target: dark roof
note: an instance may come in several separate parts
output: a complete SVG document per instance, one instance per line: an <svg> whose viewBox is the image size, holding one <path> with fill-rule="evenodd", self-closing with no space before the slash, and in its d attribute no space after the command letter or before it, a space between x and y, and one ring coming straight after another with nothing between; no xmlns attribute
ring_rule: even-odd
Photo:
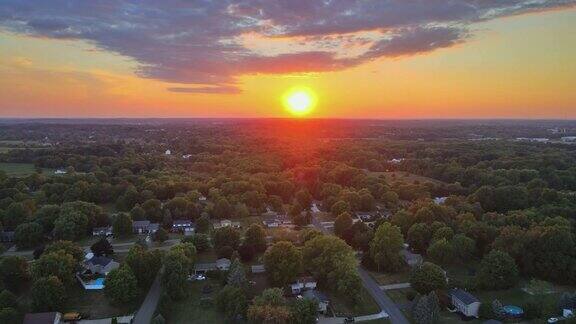
<svg viewBox="0 0 576 324"><path fill-rule="evenodd" d="M44 313L29 313L25 315L23 322L23 324L52 324L54 323L58 313L56 312L46 312Z"/></svg>
<svg viewBox="0 0 576 324"><path fill-rule="evenodd" d="M484 321L483 324L502 324L502 322L500 321L495 320L491 319L490 320Z"/></svg>
<svg viewBox="0 0 576 324"><path fill-rule="evenodd" d="M91 258L88 262L96 265L105 266L109 264L109 263L113 261L112 259L105 257L100 257L94 256L96 257Z"/></svg>
<svg viewBox="0 0 576 324"><path fill-rule="evenodd" d="M133 227L146 227L150 225L150 221L146 220L144 221L133 221Z"/></svg>
<svg viewBox="0 0 576 324"><path fill-rule="evenodd" d="M307 290L302 293L302 296L306 299L316 300L320 302L327 302L329 301L327 297L324 294L317 290Z"/></svg>
<svg viewBox="0 0 576 324"><path fill-rule="evenodd" d="M464 304L469 305L476 302L480 302L479 301L476 297L469 293L461 289L453 289L450 291L450 295L453 296L464 303Z"/></svg>

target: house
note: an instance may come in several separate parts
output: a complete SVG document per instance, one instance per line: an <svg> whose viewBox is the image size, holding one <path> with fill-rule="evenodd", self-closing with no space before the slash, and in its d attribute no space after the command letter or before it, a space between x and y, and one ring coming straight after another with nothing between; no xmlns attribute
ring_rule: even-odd
<svg viewBox="0 0 576 324"><path fill-rule="evenodd" d="M327 312L328 304L329 306L329 301L327 297L322 293L317 290L307 290L302 293L302 297L305 299L312 300L316 301L318 304L318 312L323 313L323 314Z"/></svg>
<svg viewBox="0 0 576 324"><path fill-rule="evenodd" d="M13 231L0 231L0 242L13 242L14 240L15 232Z"/></svg>
<svg viewBox="0 0 576 324"><path fill-rule="evenodd" d="M365 223L372 222L376 220L379 216L377 212L357 212L356 215L359 220ZM353 221L357 221L357 219L353 219Z"/></svg>
<svg viewBox="0 0 576 324"><path fill-rule="evenodd" d="M193 222L189 220L174 220L172 226L171 231L176 232L180 232L186 235L190 235L194 233L195 229L195 226Z"/></svg>
<svg viewBox="0 0 576 324"><path fill-rule="evenodd" d="M576 136L569 136L565 137L562 137L561 140L562 142L567 143L571 143L576 142Z"/></svg>
<svg viewBox="0 0 576 324"><path fill-rule="evenodd" d="M311 212L314 213L320 213L321 211L316 202L313 202L311 206Z"/></svg>
<svg viewBox="0 0 576 324"><path fill-rule="evenodd" d="M239 228L241 227L240 222L239 222L225 219L218 222L214 223L214 228L219 229L217 228L228 227Z"/></svg>
<svg viewBox="0 0 576 324"><path fill-rule="evenodd" d="M290 285L291 291L293 295L297 295L307 290L311 290L315 289L317 285L317 281L312 277L302 277L296 280L297 281Z"/></svg>
<svg viewBox="0 0 576 324"><path fill-rule="evenodd" d="M478 313L481 303L476 297L469 293L461 289L456 288L449 291L449 295L452 303L457 310L463 314L468 317L474 317L478 318Z"/></svg>
<svg viewBox="0 0 576 324"><path fill-rule="evenodd" d="M254 273L263 273L265 272L265 268L264 265L252 265L251 268L251 272Z"/></svg>
<svg viewBox="0 0 576 324"><path fill-rule="evenodd" d="M388 161L388 162L392 164L399 164L405 160L404 158L394 158Z"/></svg>
<svg viewBox="0 0 576 324"><path fill-rule="evenodd" d="M182 155L183 160L184 159L188 159L192 157L192 154L184 154L186 155Z"/></svg>
<svg viewBox="0 0 576 324"><path fill-rule="evenodd" d="M198 201L204 202L207 201L207 197L206 197L202 195L198 198Z"/></svg>
<svg viewBox="0 0 576 324"><path fill-rule="evenodd" d="M117 262L109 258L100 256L101 257L95 256L84 262L84 266L86 270L88 270L93 274L99 274L106 275L112 270L119 268L120 264Z"/></svg>
<svg viewBox="0 0 576 324"><path fill-rule="evenodd" d="M166 150L165 153L165 155L168 155L166 156L171 155L171 150Z"/></svg>
<svg viewBox="0 0 576 324"><path fill-rule="evenodd" d="M231 262L229 259L225 258L221 258L216 261L216 268L221 271L228 271L230 267L231 263Z"/></svg>
<svg viewBox="0 0 576 324"><path fill-rule="evenodd" d="M196 263L194 267L195 271L194 271L196 275L203 274L204 274L209 271L213 271L218 270L216 266L216 263Z"/></svg>
<svg viewBox="0 0 576 324"><path fill-rule="evenodd" d="M55 171L54 170L54 174L59 175L65 174L68 172L65 170L59 169Z"/></svg>
<svg viewBox="0 0 576 324"><path fill-rule="evenodd" d="M113 235L112 226L107 226L109 227L97 227L93 228L93 236L107 236L105 237L111 236Z"/></svg>
<svg viewBox="0 0 576 324"><path fill-rule="evenodd" d="M275 217L267 217L263 220L263 224L268 228L276 228L280 226L280 221Z"/></svg>
<svg viewBox="0 0 576 324"><path fill-rule="evenodd" d="M413 253L406 247L399 252L402 257L406 263L408 265L411 267L415 267L421 265L423 262L423 257L419 254Z"/></svg>
<svg viewBox="0 0 576 324"><path fill-rule="evenodd" d="M152 222L145 220L147 221L133 221L132 225L133 231L134 233L141 234L152 234L156 232L159 228L159 224L157 223L150 223Z"/></svg>
<svg viewBox="0 0 576 324"><path fill-rule="evenodd" d="M433 200L436 205L441 205L445 203L448 197L435 197Z"/></svg>
<svg viewBox="0 0 576 324"><path fill-rule="evenodd" d="M58 312L46 312L44 313L27 313L24 317L23 324L59 324L61 320L62 316L62 314Z"/></svg>

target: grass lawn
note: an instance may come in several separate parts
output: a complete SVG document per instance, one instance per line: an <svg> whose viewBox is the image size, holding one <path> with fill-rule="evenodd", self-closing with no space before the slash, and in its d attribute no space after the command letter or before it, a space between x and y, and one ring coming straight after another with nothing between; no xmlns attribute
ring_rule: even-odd
<svg viewBox="0 0 576 324"><path fill-rule="evenodd" d="M168 323L207 323L205 324L227 323L227 319L216 308L213 301L217 293L220 288L217 282L207 280L205 281L188 283L189 287L189 296L181 301L172 302L168 302L164 308L162 314ZM213 288L213 292L206 294L202 294L202 289L206 284L210 284Z"/></svg>
<svg viewBox="0 0 576 324"><path fill-rule="evenodd" d="M338 296L328 291L323 291L326 295L330 301L330 307L333 311L335 317L356 316L370 315L371 314L379 313L380 311L379 307L369 294L368 291L362 288L361 293L361 301L354 304L348 302L341 297L343 296Z"/></svg>
<svg viewBox="0 0 576 324"><path fill-rule="evenodd" d="M117 316L122 316L131 314L135 312L141 303L145 295L142 293L140 297L134 302L129 304L115 305L111 305L104 294L103 290L99 290L87 291L82 288L78 282L73 287L67 288L68 298L63 310L65 312L79 312L90 317L90 319L107 318Z"/></svg>
<svg viewBox="0 0 576 324"><path fill-rule="evenodd" d="M384 273L373 271L369 272L372 277L381 285L386 285L400 283L404 283L409 282L410 273L408 269L407 269L397 273Z"/></svg>
<svg viewBox="0 0 576 324"><path fill-rule="evenodd" d="M36 172L36 169L33 163L3 163L3 161L0 165L0 170L6 172L7 176L18 177L25 177L32 174ZM48 169L42 169L44 174L53 174L54 170Z"/></svg>

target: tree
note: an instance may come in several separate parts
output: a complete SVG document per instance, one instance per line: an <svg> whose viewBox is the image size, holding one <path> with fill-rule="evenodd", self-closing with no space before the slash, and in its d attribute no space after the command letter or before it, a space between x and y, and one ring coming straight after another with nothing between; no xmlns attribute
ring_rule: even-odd
<svg viewBox="0 0 576 324"><path fill-rule="evenodd" d="M199 233L192 236L192 242L196 248L198 252L202 252L206 251L211 248L210 237L206 234L201 234Z"/></svg>
<svg viewBox="0 0 576 324"><path fill-rule="evenodd" d="M266 238L266 234L264 229L261 225L257 224L252 224L245 232L244 244L252 246L256 252L261 253L265 251L267 246Z"/></svg>
<svg viewBox="0 0 576 324"><path fill-rule="evenodd" d="M292 310L292 323L307 324L314 324L316 323L318 308L318 302L313 300L305 299L298 299L293 303Z"/></svg>
<svg viewBox="0 0 576 324"><path fill-rule="evenodd" d="M206 215L204 216L202 216L197 220L196 225L196 232L199 233L207 234L209 233L211 229L211 225L209 217Z"/></svg>
<svg viewBox="0 0 576 324"><path fill-rule="evenodd" d="M378 271L397 272L403 267L404 263L400 255L400 252L403 248L404 244L404 240L399 227L393 225L387 222L386 222L379 226L370 245L370 255L378 267Z"/></svg>
<svg viewBox="0 0 576 324"><path fill-rule="evenodd" d="M242 316L246 313L247 304L247 300L244 292L241 288L227 285L220 290L216 297L215 301L218 308L221 311L228 317L232 319L235 319Z"/></svg>
<svg viewBox="0 0 576 324"><path fill-rule="evenodd" d="M346 239L348 235L349 231L353 224L353 222L352 218L348 212L344 212L337 217L334 223L334 233L339 237L346 240Z"/></svg>
<svg viewBox="0 0 576 324"><path fill-rule="evenodd" d="M229 271L227 280L227 284L230 285L243 288L246 284L247 280L246 278L246 274L244 268L242 264L238 258L234 258L234 259L231 264Z"/></svg>
<svg viewBox="0 0 576 324"><path fill-rule="evenodd" d="M84 254L82 250L78 245L73 242L69 241L55 241L47 246L43 253L47 253L45 254L61 251L72 256L78 263L84 259Z"/></svg>
<svg viewBox="0 0 576 324"><path fill-rule="evenodd" d="M349 204L345 201L340 200L333 205L332 206L330 210L331 210L332 215L336 216L339 215L340 215L345 212L350 212L350 208Z"/></svg>
<svg viewBox="0 0 576 324"><path fill-rule="evenodd" d="M453 250L455 257L461 261L466 261L470 259L473 255L475 251L476 245L475 241L473 239L466 236L462 234L457 234L452 238L451 243L454 248Z"/></svg>
<svg viewBox="0 0 576 324"><path fill-rule="evenodd" d="M439 302L437 295L433 292L428 293L430 294L419 297L414 304L413 309L412 316L415 323L420 324L428 324L437 323L440 311Z"/></svg>
<svg viewBox="0 0 576 324"><path fill-rule="evenodd" d="M240 243L240 235L239 231L231 227L223 227L214 231L213 236L213 240L215 248L219 249L225 246L230 246L233 250L237 249Z"/></svg>
<svg viewBox="0 0 576 324"><path fill-rule="evenodd" d="M299 205L306 209L310 208L310 206L313 198L307 189L303 189L296 192L295 197Z"/></svg>
<svg viewBox="0 0 576 324"><path fill-rule="evenodd" d="M418 292L422 294L426 294L439 289L443 289L447 286L445 272L438 266L432 263L428 262L424 262L423 264L416 268L412 270L410 277L410 283L412 287Z"/></svg>
<svg viewBox="0 0 576 324"><path fill-rule="evenodd" d="M269 248L264 255L264 265L269 279L273 285L281 287L291 282L293 282L300 272L302 267L302 253L290 242L283 241L276 243Z"/></svg>
<svg viewBox="0 0 576 324"><path fill-rule="evenodd" d="M31 269L32 277L36 280L44 277L55 276L66 286L74 282L74 274L77 267L77 263L73 256L62 251L59 251L51 253L45 253L37 260L33 263Z"/></svg>
<svg viewBox="0 0 576 324"><path fill-rule="evenodd" d="M226 198L219 198L216 202L215 204L212 212L215 218L221 219L230 218L230 217L233 213L233 209L232 207Z"/></svg>
<svg viewBox="0 0 576 324"><path fill-rule="evenodd" d="M18 256L5 256L0 259L0 277L5 287L13 291L18 290L29 278L28 267L28 263L25 258Z"/></svg>
<svg viewBox="0 0 576 324"><path fill-rule="evenodd" d="M46 277L40 278L34 282L31 290L32 296L32 303L34 310L39 312L56 311L60 311L66 299L66 293L65 288L60 279L55 276L48 276Z"/></svg>
<svg viewBox="0 0 576 324"><path fill-rule="evenodd" d="M243 244L238 248L238 252L242 261L245 262L249 262L253 260L255 256L255 251L252 245L249 245Z"/></svg>
<svg viewBox="0 0 576 324"><path fill-rule="evenodd" d="M4 308L0 309L0 323L9 324L18 324L22 323L22 319L21 316L18 311L14 308Z"/></svg>
<svg viewBox="0 0 576 324"><path fill-rule="evenodd" d="M139 221L146 220L146 211L138 204L134 206L130 212L130 215L131 219L135 221Z"/></svg>
<svg viewBox="0 0 576 324"><path fill-rule="evenodd" d="M132 219L131 219L129 214L124 213L120 213L116 215L116 216L113 223L113 233L115 237L125 237L131 235L133 230L132 227Z"/></svg>
<svg viewBox="0 0 576 324"><path fill-rule="evenodd" d="M7 308L16 308L18 307L18 303L15 295L9 291L5 289L0 292L0 309Z"/></svg>
<svg viewBox="0 0 576 324"><path fill-rule="evenodd" d="M90 248L92 252L96 256L109 256L114 254L114 251L112 246L109 241L105 238L102 237L90 247Z"/></svg>
<svg viewBox="0 0 576 324"><path fill-rule="evenodd" d="M183 253L186 257L188 260L190 271L194 270L193 269L194 263L196 259L197 252L195 246L191 243L185 243L183 242L176 245L171 248L171 251L179 251Z"/></svg>
<svg viewBox="0 0 576 324"><path fill-rule="evenodd" d="M429 226L425 223L418 223L413 225L412 225L408 231L407 236L407 241L410 247L415 251L419 253L424 253L428 247L429 242L431 237L430 230Z"/></svg>
<svg viewBox="0 0 576 324"><path fill-rule="evenodd" d="M427 251L427 254L430 259L435 262L442 265L446 265L450 264L453 260L454 254L454 249L452 245L444 238L438 240L431 244Z"/></svg>
<svg viewBox="0 0 576 324"><path fill-rule="evenodd" d="M178 250L171 250L165 255L164 262L165 269L162 278L162 283L170 297L176 300L183 299L186 295L186 284L190 267L190 261L182 251Z"/></svg>
<svg viewBox="0 0 576 324"><path fill-rule="evenodd" d="M131 269L137 280L138 284L141 288L146 289L151 285L162 264L162 260L161 253L157 250L151 251L147 251L141 246L135 244L129 251L126 257L125 262Z"/></svg>
<svg viewBox="0 0 576 324"><path fill-rule="evenodd" d="M496 250L493 250L483 258L480 266L480 270L478 274L478 279L480 284L487 289L504 289L512 287L518 282L518 270L514 260L510 255L504 252Z"/></svg>
<svg viewBox="0 0 576 324"><path fill-rule="evenodd" d="M164 241L168 240L169 236L168 232L163 228L159 228L154 234L153 237L154 241L161 243L166 242Z"/></svg>
<svg viewBox="0 0 576 324"><path fill-rule="evenodd" d="M133 302L139 293L138 282L131 268L131 267L123 265L119 268L113 270L109 272L106 278L106 284L104 288L105 295L111 300L111 302L118 305Z"/></svg>
<svg viewBox="0 0 576 324"><path fill-rule="evenodd" d="M64 210L64 208L61 212L59 217L55 220L54 227L54 236L59 239L63 240L74 241L79 239L86 235L89 221L87 216L80 212L68 209Z"/></svg>
<svg viewBox="0 0 576 324"><path fill-rule="evenodd" d="M445 240L449 241L453 238L454 234L454 233L453 229L447 226L443 226L435 230L431 240L433 242L435 242L441 239L445 239Z"/></svg>
<svg viewBox="0 0 576 324"><path fill-rule="evenodd" d="M357 270L357 262L354 250L341 239L334 236L323 235L315 238L307 242L303 249L303 256L306 261L307 268L323 285L329 285L338 294L347 298L351 301L356 302L360 292L361 282Z"/></svg>
<svg viewBox="0 0 576 324"><path fill-rule="evenodd" d="M58 217L60 213L60 206L56 205L44 205L36 212L34 217L35 221L42 225L44 232L47 233L51 232L53 230L55 221Z"/></svg>
<svg viewBox="0 0 576 324"><path fill-rule="evenodd" d="M36 223L24 223L19 225L16 228L14 237L14 241L19 248L30 248L35 247L42 243L43 239L43 228L40 224Z"/></svg>
<svg viewBox="0 0 576 324"><path fill-rule="evenodd" d="M279 288L271 288L269 289L265 289L260 296L255 297L252 305L248 309L247 316L250 321L256 323L287 323L291 316L290 311L286 305L287 304L286 300L283 296L283 291Z"/></svg>

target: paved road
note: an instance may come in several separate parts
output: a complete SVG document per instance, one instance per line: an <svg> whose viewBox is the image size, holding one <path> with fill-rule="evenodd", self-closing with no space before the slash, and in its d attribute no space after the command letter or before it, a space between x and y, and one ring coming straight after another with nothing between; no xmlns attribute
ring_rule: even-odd
<svg viewBox="0 0 576 324"><path fill-rule="evenodd" d="M136 244L135 240L130 242L116 243L111 243L115 253L128 253L131 247ZM150 246L148 250L166 250L170 248L174 245L180 242L180 239L172 239L166 241L160 246ZM22 256L32 258L34 250L21 250L19 251L7 251L2 255L7 256ZM90 245L86 246L81 246L81 249L85 250L90 249Z"/></svg>
<svg viewBox="0 0 576 324"><path fill-rule="evenodd" d="M382 310L387 313L390 319L393 324L409 324L409 322L397 306L386 294L380 287L380 285L360 266L358 266L358 271L364 286ZM313 215L312 222L315 227L326 234L332 234L329 230L325 228L321 222Z"/></svg>
<svg viewBox="0 0 576 324"><path fill-rule="evenodd" d="M151 322L161 296L161 275L164 269L161 269L158 273L144 301L134 317L133 324L148 324Z"/></svg>

